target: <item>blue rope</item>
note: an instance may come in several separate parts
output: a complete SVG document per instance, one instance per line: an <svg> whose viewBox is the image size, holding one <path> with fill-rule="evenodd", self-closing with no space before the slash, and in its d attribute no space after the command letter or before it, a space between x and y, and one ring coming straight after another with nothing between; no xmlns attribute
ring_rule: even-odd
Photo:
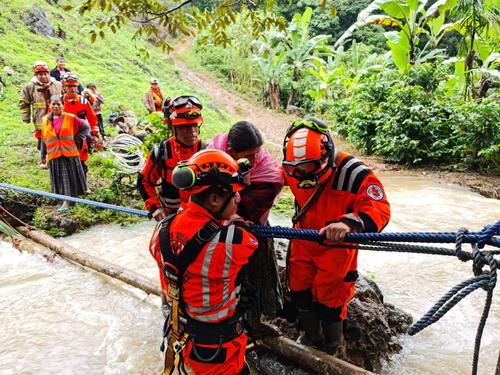
<svg viewBox="0 0 500 375"><path fill-rule="evenodd" d="M345 240L347 242L361 243L375 241L409 242L432 243L453 243L456 241L457 233L451 232L442 232L438 233L428 232L408 232L404 233L350 233L346 235ZM90 200L51 193L0 183L0 188L3 188L46 197L59 200L66 200L71 202L84 204L100 208L112 210L145 217L149 215L147 211L119 206ZM325 239L320 237L318 230L285 227L279 226L259 226L255 225L250 228L257 236L264 238L278 238L307 240L320 242ZM463 234L463 243L478 243L480 240L483 245L487 244L500 247L500 239L492 237L496 234L500 234L500 220L495 224L487 227L481 232L473 232Z"/></svg>
<svg viewBox="0 0 500 375"><path fill-rule="evenodd" d="M84 204L100 208L113 210L130 214L148 217L148 212L142 210L124 207L110 204L74 197L40 191L11 185L3 183L0 183L0 188L4 188L8 189L22 192L34 195L42 196L54 199L70 201L71 202Z"/></svg>

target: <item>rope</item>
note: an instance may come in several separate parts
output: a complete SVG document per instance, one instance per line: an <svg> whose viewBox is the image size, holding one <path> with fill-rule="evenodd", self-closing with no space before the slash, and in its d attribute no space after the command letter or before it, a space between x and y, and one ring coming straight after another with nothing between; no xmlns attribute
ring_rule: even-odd
<svg viewBox="0 0 500 375"><path fill-rule="evenodd" d="M117 168L124 174L134 174L143 170L146 160L143 156L141 147L143 143L140 139L128 134L121 134L107 143L107 150L114 158L114 162Z"/></svg>
<svg viewBox="0 0 500 375"><path fill-rule="evenodd" d="M439 320L461 300L479 288L486 290L487 295L483 311L476 334L472 371L472 375L477 375L478 361L482 336L492 303L493 291L497 282L497 269L500 265L500 260L496 260L494 256L500 254L500 250L482 250L486 244L500 247L500 239L494 237L500 234L500 220L494 224L487 226L480 232L471 233L462 227L456 233L446 232L365 233L350 233L345 236L345 243L325 243L324 238L320 237L318 230L285 227L251 226L251 231L262 238L282 238L315 241L325 246L340 248L379 251L395 251L409 253L418 253L453 256L464 262L472 259L473 263L472 268L475 276L457 285L444 295L413 325L409 328L408 333L413 335ZM147 211L118 206L105 203L24 188L0 183L0 188L3 188L60 200L64 200L147 217ZM407 242L432 243L455 243L455 250L439 247L408 244ZM474 244L472 252L461 250L464 243ZM489 268L484 271L485 265Z"/></svg>
<svg viewBox="0 0 500 375"><path fill-rule="evenodd" d="M119 206L101 202L98 202L80 198L62 195L53 193L43 192L31 189L14 186L8 184L0 183L0 188L4 188L30 194L32 194L46 197L59 200L66 200L71 202L85 204L96 207L106 209L147 217L149 212L142 210L136 209Z"/></svg>

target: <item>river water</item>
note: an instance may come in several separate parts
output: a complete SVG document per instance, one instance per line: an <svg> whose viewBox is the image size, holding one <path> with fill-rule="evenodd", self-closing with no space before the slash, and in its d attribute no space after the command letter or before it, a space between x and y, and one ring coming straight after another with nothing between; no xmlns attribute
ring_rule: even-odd
<svg viewBox="0 0 500 375"><path fill-rule="evenodd" d="M162 367L162 355L159 350L162 319L158 298L60 259L50 263L40 256L19 252L4 242L0 242L0 338L0 374L159 374ZM485 198L459 187L436 182L428 178L382 176L392 208L393 217L386 231L454 231L461 226L476 231L500 218L500 201ZM472 276L471 263L463 263L452 257L371 252L360 252L360 270L373 276L385 295L385 299L418 318L454 285ZM475 333L484 302L485 292L480 290L467 297L439 321L415 336L403 338L404 349L383 367L383 374L470 374ZM146 249L154 223L144 222L128 227L113 225L98 226L64 240L79 249L134 270L149 277L158 279L156 265ZM500 346L500 287L497 287L483 338L478 374L494 374ZM286 219L273 217L275 224L286 224Z"/></svg>

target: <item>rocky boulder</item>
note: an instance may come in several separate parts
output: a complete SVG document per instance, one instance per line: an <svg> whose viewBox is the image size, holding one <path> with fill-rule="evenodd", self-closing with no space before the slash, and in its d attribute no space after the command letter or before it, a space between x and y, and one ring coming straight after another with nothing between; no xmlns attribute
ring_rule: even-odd
<svg viewBox="0 0 500 375"><path fill-rule="evenodd" d="M54 33L54 29L48 20L46 15L42 8L38 5L34 4L22 18L23 23L30 27L30 28L33 33L47 37L51 37Z"/></svg>

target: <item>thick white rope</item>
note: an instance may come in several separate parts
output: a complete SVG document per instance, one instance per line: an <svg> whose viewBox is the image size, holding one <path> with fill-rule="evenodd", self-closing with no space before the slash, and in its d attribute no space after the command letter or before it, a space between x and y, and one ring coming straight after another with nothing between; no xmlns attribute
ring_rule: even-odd
<svg viewBox="0 0 500 375"><path fill-rule="evenodd" d="M114 163L121 172L125 174L133 174L141 171L144 167L146 160L143 155L142 146L143 142L137 138L128 134L121 134L107 143L107 150L114 158Z"/></svg>

